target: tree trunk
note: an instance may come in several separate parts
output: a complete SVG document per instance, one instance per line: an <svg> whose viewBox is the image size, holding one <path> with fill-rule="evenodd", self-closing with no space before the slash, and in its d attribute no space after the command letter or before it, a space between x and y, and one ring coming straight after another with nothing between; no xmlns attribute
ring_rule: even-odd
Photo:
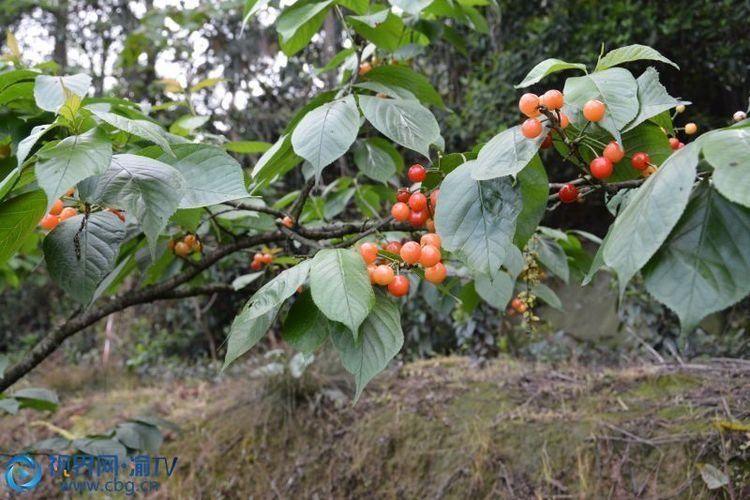
<svg viewBox="0 0 750 500"><path fill-rule="evenodd" d="M68 0L60 0L57 8L53 13L54 20L53 35L54 41L53 60L59 65L61 74L64 74L68 66L67 49L67 34L69 15L69 5Z"/></svg>

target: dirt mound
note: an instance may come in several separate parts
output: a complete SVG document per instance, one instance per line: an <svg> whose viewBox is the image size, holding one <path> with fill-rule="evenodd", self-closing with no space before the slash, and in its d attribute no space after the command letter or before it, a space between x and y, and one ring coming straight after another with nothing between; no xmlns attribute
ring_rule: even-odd
<svg viewBox="0 0 750 500"><path fill-rule="evenodd" d="M180 456L178 469L159 494L171 498L623 498L750 498L750 362L719 360L679 366L666 365L594 370L572 366L532 365L497 359L480 368L465 358L445 358L403 365L378 378L355 407L351 405L349 388L338 375L309 370L300 380L280 375L249 381L246 375L214 384L180 381L169 387L153 387L104 392L69 402L51 419L59 426L93 419L103 426L108 405L126 398L142 406L126 409L124 414L149 409L182 425L184 432L167 442L161 451L168 456Z"/></svg>

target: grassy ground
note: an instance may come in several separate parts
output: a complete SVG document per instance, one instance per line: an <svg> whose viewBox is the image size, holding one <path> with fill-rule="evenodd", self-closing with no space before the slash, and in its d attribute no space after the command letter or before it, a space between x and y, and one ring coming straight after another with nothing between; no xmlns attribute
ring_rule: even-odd
<svg viewBox="0 0 750 500"><path fill-rule="evenodd" d="M720 360L684 366L644 366L595 370L567 365L533 365L498 359L480 368L459 357L416 362L393 369L374 383L355 407L350 404L348 385L340 374L311 369L301 380L283 376L249 380L246 374L213 383L185 379L155 386L130 378L121 378L87 392L61 394L65 403L48 421L79 434L105 429L121 418L150 412L177 422L184 432L169 436L161 451L168 456L180 456L177 471L161 488L162 498L724 498L750 498L750 362ZM3 419L0 446L13 448L50 435L49 429L25 425L40 414L27 412ZM705 480L727 477L728 484L709 491Z"/></svg>

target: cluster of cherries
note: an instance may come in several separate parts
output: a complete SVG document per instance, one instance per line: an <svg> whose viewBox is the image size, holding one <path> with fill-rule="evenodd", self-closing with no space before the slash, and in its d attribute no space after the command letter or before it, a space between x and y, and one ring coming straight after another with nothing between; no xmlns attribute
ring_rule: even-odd
<svg viewBox="0 0 750 500"><path fill-rule="evenodd" d="M253 259L250 265L251 270L256 271L260 271L264 267L270 265L273 261L273 254L266 252L258 252L254 254Z"/></svg>
<svg viewBox="0 0 750 500"><path fill-rule="evenodd" d="M408 241L403 243L399 241L393 241L383 244L383 254L375 243L367 242L360 245L359 251L367 266L371 284L386 286L389 292L396 297L401 297L409 293L410 281L405 275L400 273L401 266L421 266L424 270L424 280L436 284L442 283L447 275L447 269L441 261L441 238L435 233L427 233L422 236L419 243L415 241Z"/></svg>
<svg viewBox="0 0 750 500"><path fill-rule="evenodd" d="M436 189L429 193L429 197L422 192L421 188L413 191L408 188L400 188L397 193L397 202L391 207L391 214L394 219L400 222L409 222L413 228L419 228L424 226L431 232L435 232L434 222L432 218L437 205L439 193L439 189ZM414 164L409 169L407 173L408 179L414 183L421 183L426 177L427 173L426 168L419 164Z"/></svg>
<svg viewBox="0 0 750 500"><path fill-rule="evenodd" d="M518 104L519 110L528 118L521 124L521 132L527 139L536 139L542 132L544 127L538 117L542 114L542 109L558 113L559 129L565 129L569 124L569 118L559 110L564 106L564 96L562 92L553 89L547 91L541 96L531 93L526 93L521 96ZM589 164L589 170L592 177L601 180L609 178L614 173L614 165L620 162L625 156L625 150L615 141L610 141L604 148L600 156L595 157ZM585 103L582 110L583 117L590 122L600 122L606 114L606 104L593 98ZM646 152L636 152L630 158L631 164L634 169L641 171L643 176L649 176L657 170ZM579 197L578 190L574 184L569 183L562 186L558 194L561 202L570 203L577 201ZM674 136L668 140L673 151L681 148L685 145ZM686 134L691 135L697 133L697 124L689 123L683 128ZM546 149L553 145L552 136L550 132L541 143L541 148Z"/></svg>
<svg viewBox="0 0 750 500"><path fill-rule="evenodd" d="M65 207L63 200L57 199L53 204L48 214L47 214L40 220L39 226L46 230L53 230L61 222L74 216L78 215L78 210L73 207Z"/></svg>
<svg viewBox="0 0 750 500"><path fill-rule="evenodd" d="M195 252L201 252L202 248L202 244L196 235L188 232L185 236L178 240L172 239L168 242L168 249L181 257L186 257Z"/></svg>

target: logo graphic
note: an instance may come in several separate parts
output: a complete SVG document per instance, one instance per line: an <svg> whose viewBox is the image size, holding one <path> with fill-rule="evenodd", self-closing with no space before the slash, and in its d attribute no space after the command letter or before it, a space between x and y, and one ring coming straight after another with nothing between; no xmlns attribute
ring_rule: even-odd
<svg viewBox="0 0 750 500"><path fill-rule="evenodd" d="M35 488L41 480L42 476L42 466L31 457L27 455L17 455L8 460L5 476L6 482L11 489L18 492L26 492Z"/></svg>

